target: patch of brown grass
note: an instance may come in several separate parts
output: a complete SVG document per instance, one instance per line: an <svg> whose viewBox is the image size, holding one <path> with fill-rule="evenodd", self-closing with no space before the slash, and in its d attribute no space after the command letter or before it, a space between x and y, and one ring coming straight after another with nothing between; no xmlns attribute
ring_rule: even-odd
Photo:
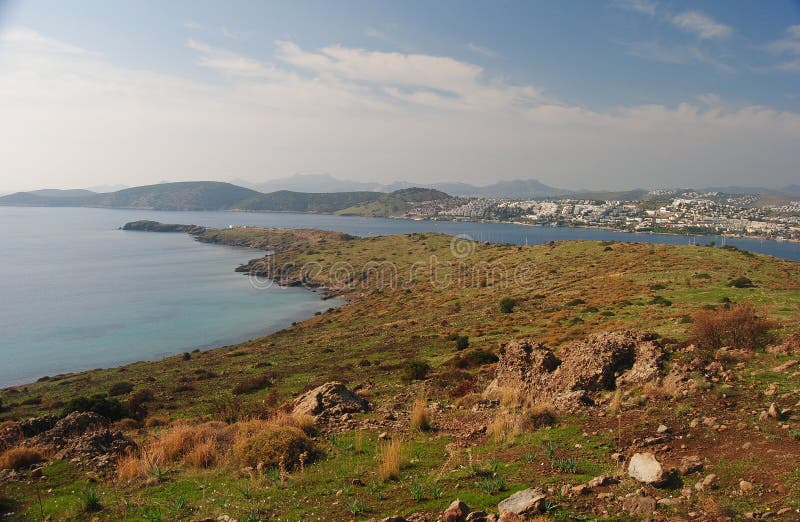
<svg viewBox="0 0 800 522"><path fill-rule="evenodd" d="M41 452L35 449L24 447L16 447L6 451L0 455L0 469L12 469L16 470L28 467L34 464L42 462L44 458Z"/></svg>
<svg viewBox="0 0 800 522"><path fill-rule="evenodd" d="M378 449L378 474L383 481L396 480L400 478L400 470L404 456L402 444L402 440L398 438L393 438L389 440L381 442Z"/></svg>
<svg viewBox="0 0 800 522"><path fill-rule="evenodd" d="M314 417L308 414L292 413L288 413L284 411L277 411L270 419L268 422L276 426L289 426L297 428L309 435L314 435L316 432L316 421Z"/></svg>
<svg viewBox="0 0 800 522"><path fill-rule="evenodd" d="M716 349L727 346L737 349L744 349L753 350L764 346L770 339L770 331L777 326L775 322L766 318L758 316L752 304L734 304L727 308L723 307L715 310L703 310L696 312L693 316L692 333L697 344L704 349Z"/></svg>
<svg viewBox="0 0 800 522"><path fill-rule="evenodd" d="M168 425L170 421L168 417L158 416L152 416L154 417L149 417L144 421L144 426L149 429L157 427L162 426Z"/></svg>
<svg viewBox="0 0 800 522"><path fill-rule="evenodd" d="M217 447L213 439L204 439L199 442L186 454L185 461L189 466L197 468L208 468L212 467L218 462L219 458Z"/></svg>
<svg viewBox="0 0 800 522"><path fill-rule="evenodd" d="M146 474L148 467L146 460L134 453L130 453L120 457L117 461L117 467L116 471L117 479L123 482L127 482L142 477Z"/></svg>
<svg viewBox="0 0 800 522"><path fill-rule="evenodd" d="M300 467L302 463L310 462L318 453L316 446L306 433L294 426L282 426L264 422L261 426L253 425L237 433L232 450L237 460L241 465L257 468L273 468L280 467L287 470L292 470Z"/></svg>
<svg viewBox="0 0 800 522"><path fill-rule="evenodd" d="M426 431L430 430L431 426L430 417L430 413L427 406L427 398L424 396L420 396L414 401L411 413L410 425L413 430Z"/></svg>

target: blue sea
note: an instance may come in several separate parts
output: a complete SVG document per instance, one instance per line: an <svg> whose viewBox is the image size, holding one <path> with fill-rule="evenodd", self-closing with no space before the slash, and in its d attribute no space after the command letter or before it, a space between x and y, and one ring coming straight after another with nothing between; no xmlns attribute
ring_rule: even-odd
<svg viewBox="0 0 800 522"><path fill-rule="evenodd" d="M247 277L233 271L237 265L264 254L254 250L198 243L186 234L167 234L120 231L122 224L140 219L220 227L239 225L337 230L360 236L368 236L426 231L468 235L475 240L519 244L535 244L553 240L587 239L686 244L693 240L687 236L626 233L593 229L538 227L491 223L442 222L281 213L191 212L73 208L0 207L0 383L0 387L29 382L41 376L116 365L238 342L277 330L339 303L320 300L320 295L301 288L254 289ZM800 260L800 243L729 239L726 244L779 257ZM721 241L720 237L700 237L696 242Z"/></svg>

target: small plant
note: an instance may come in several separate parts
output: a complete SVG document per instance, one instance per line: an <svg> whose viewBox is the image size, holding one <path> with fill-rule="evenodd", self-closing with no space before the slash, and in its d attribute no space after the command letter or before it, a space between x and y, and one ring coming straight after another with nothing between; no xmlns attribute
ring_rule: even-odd
<svg viewBox="0 0 800 522"><path fill-rule="evenodd" d="M414 481L409 488L410 494L413 500L417 502L421 502L424 498L424 487L420 484Z"/></svg>
<svg viewBox="0 0 800 522"><path fill-rule="evenodd" d="M392 440L381 442L379 449L379 475L383 481L395 480L399 478L400 474L400 469L403 457L402 442L400 439L390 439Z"/></svg>
<svg viewBox="0 0 800 522"><path fill-rule="evenodd" d="M102 508L99 497L97 493L94 489L89 489L82 494L81 498L83 511L86 513L92 513L100 511Z"/></svg>
<svg viewBox="0 0 800 522"><path fill-rule="evenodd" d="M179 495L173 503L173 508L177 511L181 512L186 511L191 511L191 508L188 502L183 495Z"/></svg>
<svg viewBox="0 0 800 522"><path fill-rule="evenodd" d="M271 383L271 379L266 375L258 375L249 377L238 383L233 387L232 392L235 395L241 395L257 391L268 387Z"/></svg>
<svg viewBox="0 0 800 522"><path fill-rule="evenodd" d="M150 522L160 522L163 518L160 508L156 507L148 507L142 514L142 518Z"/></svg>
<svg viewBox="0 0 800 522"><path fill-rule="evenodd" d="M748 278L744 276L740 276L729 281L728 286L735 288L752 288L755 286L752 281Z"/></svg>
<svg viewBox="0 0 800 522"><path fill-rule="evenodd" d="M430 417L427 405L427 400L424 396L420 396L414 402L411 414L411 429L422 431L427 431L431 429Z"/></svg>
<svg viewBox="0 0 800 522"><path fill-rule="evenodd" d="M550 460L551 468L557 471L565 473L575 474L578 472L578 468L577 463L575 459L571 457L551 457Z"/></svg>
<svg viewBox="0 0 800 522"><path fill-rule="evenodd" d="M112 385L109 389L108 395L114 397L112 396L117 396L124 395L129 393L133 390L134 386L131 382L123 381L122 382L118 382Z"/></svg>
<svg viewBox="0 0 800 522"><path fill-rule="evenodd" d="M508 297L502 297L499 302L499 308L501 313L512 313L516 305L516 301L512 298Z"/></svg>
<svg viewBox="0 0 800 522"><path fill-rule="evenodd" d="M360 499L356 498L348 505L348 509L353 516L358 516L363 515L366 509L364 503Z"/></svg>
<svg viewBox="0 0 800 522"><path fill-rule="evenodd" d="M672 305L672 302L669 300L659 295L655 295L649 302L649 304L654 305L658 305L668 307Z"/></svg>
<svg viewBox="0 0 800 522"><path fill-rule="evenodd" d="M39 451L30 448L22 447L17 447L0 454L0 469L10 469L17 470L28 467L43 461L43 457Z"/></svg>
<svg viewBox="0 0 800 522"><path fill-rule="evenodd" d="M491 495L507 490L507 484L505 480L501 477L494 476L496 477L488 477L479 482L480 489Z"/></svg>
<svg viewBox="0 0 800 522"><path fill-rule="evenodd" d="M443 495L443 491L441 487L437 484L433 484L429 486L428 490L432 498L436 500L440 499Z"/></svg>
<svg viewBox="0 0 800 522"><path fill-rule="evenodd" d="M800 441L800 430L789 430L789 436L796 440Z"/></svg>
<svg viewBox="0 0 800 522"><path fill-rule="evenodd" d="M457 335L455 339L455 346L456 350L460 351L464 350L469 347L469 338L464 335Z"/></svg>

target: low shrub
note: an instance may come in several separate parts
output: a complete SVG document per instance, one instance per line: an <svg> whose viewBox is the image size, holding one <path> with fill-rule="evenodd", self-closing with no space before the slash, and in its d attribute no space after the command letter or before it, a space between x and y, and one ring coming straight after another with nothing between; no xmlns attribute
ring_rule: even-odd
<svg viewBox="0 0 800 522"><path fill-rule="evenodd" d="M141 428L141 423L135 419L129 418L123 418L115 424L116 428L122 431L132 431Z"/></svg>
<svg viewBox="0 0 800 522"><path fill-rule="evenodd" d="M129 416L126 408L117 399L108 399L105 394L98 394L87 397L83 396L76 397L67 402L63 409L62 413L66 415L73 412L92 412L105 417L113 421Z"/></svg>
<svg viewBox="0 0 800 522"><path fill-rule="evenodd" d="M498 362L499 357L490 351L482 349L477 349L456 358L452 364L457 368L462 369L466 369Z"/></svg>
<svg viewBox="0 0 800 522"><path fill-rule="evenodd" d="M42 462L44 459L41 453L35 449L24 447L17 447L6 451L0 455L0 469L10 469L17 470L29 467L32 465Z"/></svg>
<svg viewBox="0 0 800 522"><path fill-rule="evenodd" d="M136 419L141 420L147 417L148 411L146 403L154 400L154 395L151 389L140 389L130 394L126 402L127 409L131 417Z"/></svg>
<svg viewBox="0 0 800 522"><path fill-rule="evenodd" d="M125 381L114 383L109 389L108 395L112 397L117 396L124 395L129 393L133 390L134 386L132 383Z"/></svg>
<svg viewBox="0 0 800 522"><path fill-rule="evenodd" d="M457 335L455 338L455 349L461 351L469 347L469 337L462 335Z"/></svg>
<svg viewBox="0 0 800 522"><path fill-rule="evenodd" d="M752 288L756 286L753 283L749 278L742 276L729 280L728 286L735 288Z"/></svg>
<svg viewBox="0 0 800 522"><path fill-rule="evenodd" d="M695 313L692 317L693 322L691 331L696 344L702 348L714 350L725 346L729 346L736 349L757 349L762 347L770 341L771 337L770 331L776 327L775 322L757 315L753 306L749 304L732 304L727 308L723 308L716 310L702 310Z"/></svg>
<svg viewBox="0 0 800 522"><path fill-rule="evenodd" d="M239 463L244 466L272 468L279 468L291 470L300 467L301 455L304 455L303 462L311 462L318 453L317 449L313 442L301 429L291 426L280 426L265 424L261 428L251 432L247 431L237 437L234 447L234 454Z"/></svg>
<svg viewBox="0 0 800 522"><path fill-rule="evenodd" d="M250 393L261 390L267 387L271 384L271 378L267 375L258 375L256 376L250 376L239 382L233 387L232 392L235 395L240 395Z"/></svg>
<svg viewBox="0 0 800 522"><path fill-rule="evenodd" d="M426 378L431 369L428 363L419 359L412 359L405 364L402 371L401 378L404 382L409 383L415 380L422 380Z"/></svg>
<svg viewBox="0 0 800 522"><path fill-rule="evenodd" d="M512 313L516 306L516 302L513 298L507 297L502 297L499 302L499 308L501 313Z"/></svg>

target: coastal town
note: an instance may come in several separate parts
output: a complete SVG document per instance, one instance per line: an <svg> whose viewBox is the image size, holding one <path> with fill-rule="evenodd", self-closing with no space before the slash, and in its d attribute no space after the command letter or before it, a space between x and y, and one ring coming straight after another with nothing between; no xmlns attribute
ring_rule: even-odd
<svg viewBox="0 0 800 522"><path fill-rule="evenodd" d="M454 198L450 200L421 203L407 213L408 217L449 220L489 220L531 225L604 228L634 232L652 232L703 235L743 236L779 240L800 240L800 200L777 196L773 197L754 194L726 194L718 192L701 192L689 190L655 190L636 201L616 200L581 199L577 196L526 200L518 200L487 198Z"/></svg>

